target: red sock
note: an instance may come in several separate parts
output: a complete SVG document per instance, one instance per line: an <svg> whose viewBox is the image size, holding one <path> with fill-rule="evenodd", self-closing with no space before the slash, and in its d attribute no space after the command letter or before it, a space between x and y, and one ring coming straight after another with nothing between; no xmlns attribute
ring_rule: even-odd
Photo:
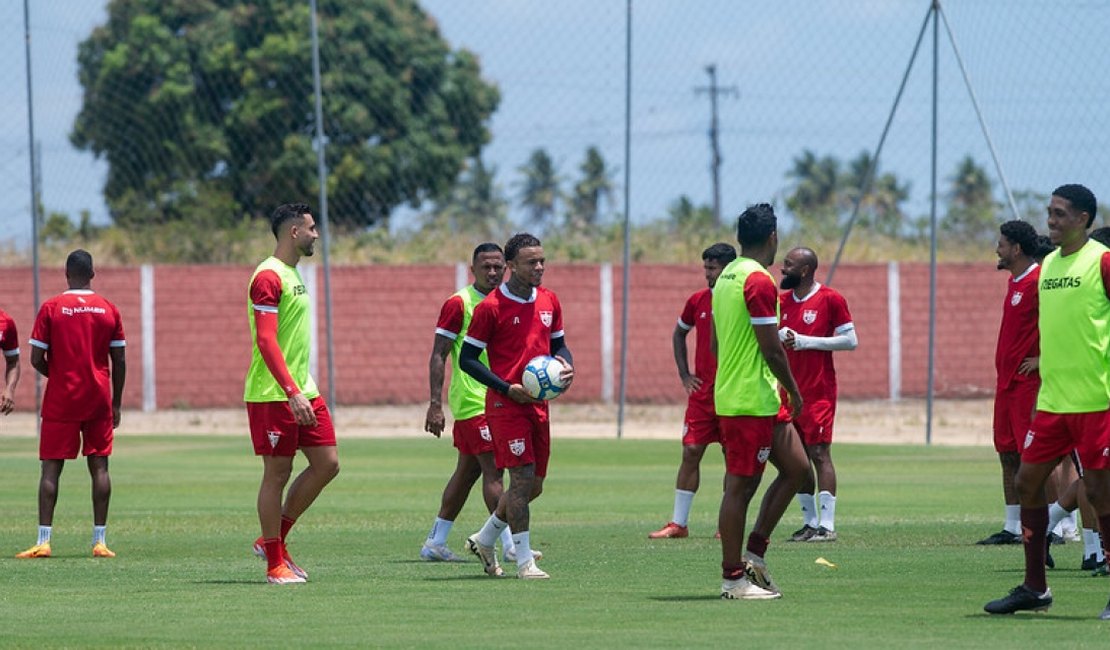
<svg viewBox="0 0 1110 650"><path fill-rule="evenodd" d="M744 575L744 569L743 565L733 565L722 563L722 577L726 580L736 580L740 578Z"/></svg>
<svg viewBox="0 0 1110 650"><path fill-rule="evenodd" d="M289 531L293 527L297 520L283 515L281 518L280 539L284 542Z"/></svg>
<svg viewBox="0 0 1110 650"><path fill-rule="evenodd" d="M761 558L765 556L769 543L769 538L768 538L753 531L748 537L747 548L748 552L758 556Z"/></svg>
<svg viewBox="0 0 1110 650"><path fill-rule="evenodd" d="M1047 589L1046 571L1045 567L1047 527L1049 514L1047 506L1032 508L1022 507L1020 513L1024 545L1025 565L1025 575L1024 586L1038 593L1044 593Z"/></svg>
<svg viewBox="0 0 1110 650"><path fill-rule="evenodd" d="M268 538L263 540L263 544L266 552L267 566L268 570L272 570L283 564L283 544L280 538Z"/></svg>

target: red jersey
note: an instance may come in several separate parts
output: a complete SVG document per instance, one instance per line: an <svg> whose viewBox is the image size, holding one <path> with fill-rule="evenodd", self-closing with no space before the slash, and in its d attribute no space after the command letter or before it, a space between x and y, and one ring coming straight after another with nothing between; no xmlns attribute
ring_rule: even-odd
<svg viewBox="0 0 1110 650"><path fill-rule="evenodd" d="M9 315L0 309L0 349L5 357L15 356L19 355L19 349L18 334L15 322Z"/></svg>
<svg viewBox="0 0 1110 650"><path fill-rule="evenodd" d="M838 292L816 282L814 289L804 298L796 298L792 290L781 292L779 296L781 316L780 327L787 327L799 334L807 336L826 337L843 334L855 328L845 298ZM804 402L810 404L819 400L835 400L837 395L837 383L832 350L796 350L786 349L788 361Z"/></svg>
<svg viewBox="0 0 1110 650"><path fill-rule="evenodd" d="M487 351L490 371L511 384L521 384L524 367L534 356L551 354L551 339L563 336L563 321L560 303L554 293L542 287L535 287L530 298L524 299L512 294L504 282L476 306L464 341ZM487 406L492 407L491 401L516 404L499 393L490 389L487 393Z"/></svg>
<svg viewBox="0 0 1110 650"><path fill-rule="evenodd" d="M90 290L69 290L46 301L40 309L32 330L30 344L46 351L49 374L42 405L42 418L46 420L81 421L112 417L112 395L109 365L109 348L126 346L120 313L112 303Z"/></svg>
<svg viewBox="0 0 1110 650"><path fill-rule="evenodd" d="M997 389L1005 389L1015 382L1040 380L1038 371L1034 371L1026 375L1018 374L1018 368L1024 358L1039 356L1038 306L1039 302L1037 288L1039 279L1040 265L1033 264L1019 276L1010 279L1004 302L996 349L995 362L997 374Z"/></svg>
<svg viewBox="0 0 1110 650"><path fill-rule="evenodd" d="M712 302L712 291L707 287L691 295L686 302L677 324L681 328L687 331L695 329L694 375L703 381L701 387L689 396L693 398L705 398L712 400L717 366L716 359L711 350Z"/></svg>

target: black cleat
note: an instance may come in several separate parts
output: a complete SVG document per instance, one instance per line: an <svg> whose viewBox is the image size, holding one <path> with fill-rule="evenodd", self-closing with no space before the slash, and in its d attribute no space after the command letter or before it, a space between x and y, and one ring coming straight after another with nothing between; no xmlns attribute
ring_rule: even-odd
<svg viewBox="0 0 1110 650"><path fill-rule="evenodd" d="M1051 554L1049 545L1046 542L1045 555L1045 566L1049 569L1055 569L1055 563L1054 559Z"/></svg>
<svg viewBox="0 0 1110 650"><path fill-rule="evenodd" d="M805 524L804 526L793 533L787 541L796 542L804 542L809 540L813 535L817 533L818 529Z"/></svg>
<svg viewBox="0 0 1110 650"><path fill-rule="evenodd" d="M1023 585L1019 585L1010 592L1006 597L986 603L983 610L991 614L1012 614L1016 612L1028 610L1035 611L1045 611L1051 606L1053 601L1050 590L1046 590L1044 594L1039 595Z"/></svg>
<svg viewBox="0 0 1110 650"><path fill-rule="evenodd" d="M1065 539L1063 537L1052 532L1047 533L1047 542L1052 545L1061 545L1065 543Z"/></svg>
<svg viewBox="0 0 1110 650"><path fill-rule="evenodd" d="M1097 560L1097 554L1093 553L1084 558L1081 564L1081 570L1086 571L1093 571L1098 568L1099 564Z"/></svg>
<svg viewBox="0 0 1110 650"><path fill-rule="evenodd" d="M1021 535L1010 532L1006 530L1003 530L977 542L977 545L993 545L1016 544L1020 544L1022 541Z"/></svg>

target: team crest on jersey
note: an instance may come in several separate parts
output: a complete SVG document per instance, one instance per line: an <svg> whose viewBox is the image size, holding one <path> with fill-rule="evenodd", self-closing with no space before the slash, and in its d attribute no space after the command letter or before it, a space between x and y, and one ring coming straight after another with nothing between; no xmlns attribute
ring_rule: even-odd
<svg viewBox="0 0 1110 650"><path fill-rule="evenodd" d="M266 433L272 448L276 448L276 446L280 440L281 436L280 432L274 431L267 431Z"/></svg>
<svg viewBox="0 0 1110 650"><path fill-rule="evenodd" d="M540 311L540 319L545 327L550 327L553 319L553 315L551 311Z"/></svg>
<svg viewBox="0 0 1110 650"><path fill-rule="evenodd" d="M487 441L491 441L492 439L489 428L488 426L479 426L479 433L482 440Z"/></svg>
<svg viewBox="0 0 1110 650"><path fill-rule="evenodd" d="M510 441L509 445L509 449L512 454L519 457L524 453L525 449L525 440L521 438L522 439L515 439Z"/></svg>
<svg viewBox="0 0 1110 650"><path fill-rule="evenodd" d="M757 459L760 464L766 463L769 458L771 447L761 447L757 455Z"/></svg>
<svg viewBox="0 0 1110 650"><path fill-rule="evenodd" d="M1034 438L1034 433L1032 430L1028 430L1025 439L1024 444L1024 448L1027 449L1031 446Z"/></svg>
<svg viewBox="0 0 1110 650"><path fill-rule="evenodd" d="M1021 301L1023 296L1023 292L1014 292L1011 298L1010 302L1012 306L1017 306Z"/></svg>
<svg viewBox="0 0 1110 650"><path fill-rule="evenodd" d="M816 310L807 310L809 309L803 311L803 322L808 325L812 324L816 321L818 313Z"/></svg>

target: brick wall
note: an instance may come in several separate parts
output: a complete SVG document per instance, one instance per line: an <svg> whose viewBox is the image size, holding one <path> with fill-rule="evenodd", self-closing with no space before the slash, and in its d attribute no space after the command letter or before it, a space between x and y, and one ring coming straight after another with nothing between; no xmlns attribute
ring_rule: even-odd
<svg viewBox="0 0 1110 650"><path fill-rule="evenodd" d="M396 404L427 400L427 367L436 318L443 300L455 290L455 266L339 266L331 269L337 396L341 404ZM249 359L246 290L252 266L158 266L154 271L156 407L232 407L241 404L242 382ZM993 392L993 353L1007 276L987 264L947 264L937 268L936 390L940 396L974 396ZM627 397L634 402L681 402L684 397L673 362L670 336L687 296L705 285L701 266L635 265L630 272ZM861 343L856 352L836 354L841 396L848 398L881 398L889 396L888 270L885 264L840 266L834 284L848 299ZM552 264L544 284L558 294L564 310L566 331L578 372L574 388L564 399L581 402L598 401L602 396L601 283L598 265ZM929 269L926 264L900 264L902 396L921 396L926 389ZM143 379L140 269L136 268L100 268L92 286L120 307L128 340L126 408L141 408ZM22 342L28 339L33 321L31 270L25 267L0 268L0 306L16 319ZM619 387L622 268L612 266L614 395ZM315 266L319 353L319 384L327 378L323 270ZM29 351L24 343L23 379L17 394L18 409L31 409L34 401L34 372L27 362ZM44 299L65 289L63 273L50 270L42 274L41 293Z"/></svg>

